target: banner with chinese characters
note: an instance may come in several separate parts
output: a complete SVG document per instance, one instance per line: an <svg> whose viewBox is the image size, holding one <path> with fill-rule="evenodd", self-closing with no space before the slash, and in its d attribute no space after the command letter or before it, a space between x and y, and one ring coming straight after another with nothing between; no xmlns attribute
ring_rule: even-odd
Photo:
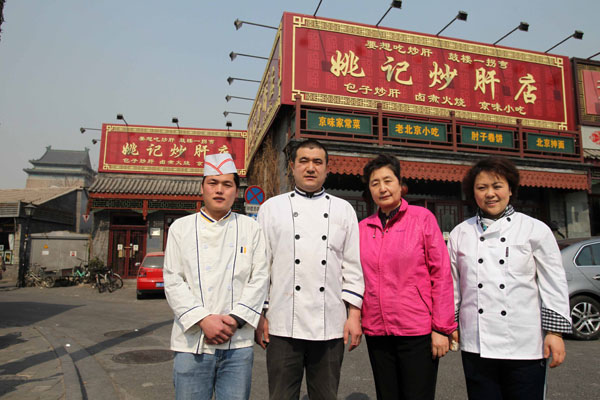
<svg viewBox="0 0 600 400"><path fill-rule="evenodd" d="M285 13L283 19L282 104L294 104L295 96L300 96L303 102L322 105L351 107L375 110L380 103L384 111L432 116L448 117L453 110L458 118L493 123L514 125L519 118L524 126L556 130L575 130L574 101L570 61L566 57L434 36L289 13Z"/></svg>
<svg viewBox="0 0 600 400"><path fill-rule="evenodd" d="M281 73L280 69L281 49L281 30L278 30L271 53L260 84L248 121L248 162L252 159L268 129L273 121L281 103Z"/></svg>
<svg viewBox="0 0 600 400"><path fill-rule="evenodd" d="M513 133L512 131L508 131L487 129L468 127L463 126L461 129L461 133L462 143L475 145L508 148L514 148Z"/></svg>
<svg viewBox="0 0 600 400"><path fill-rule="evenodd" d="M579 120L581 125L587 125L600 126L600 62L581 59L573 59L575 74L576 92Z"/></svg>
<svg viewBox="0 0 600 400"><path fill-rule="evenodd" d="M389 118L388 121L388 135L394 137L400 137L408 139L426 140L430 141L447 142L447 130L445 124L423 123L423 122L404 120L398 120Z"/></svg>
<svg viewBox="0 0 600 400"><path fill-rule="evenodd" d="M339 114L307 110L307 129L313 130L337 132L372 135L372 120L370 116L363 116L351 114Z"/></svg>
<svg viewBox="0 0 600 400"><path fill-rule="evenodd" d="M548 152L562 153L571 154L575 154L575 140L572 138L556 136L535 134L533 133L527 133L527 149Z"/></svg>
<svg viewBox="0 0 600 400"><path fill-rule="evenodd" d="M197 175L202 176L204 172L204 159L207 154L211 154L228 152L232 155L239 175L246 176L247 145L246 140L247 132L236 130L217 130L186 128L181 128L103 124L100 155L99 172L132 173L179 175Z"/></svg>

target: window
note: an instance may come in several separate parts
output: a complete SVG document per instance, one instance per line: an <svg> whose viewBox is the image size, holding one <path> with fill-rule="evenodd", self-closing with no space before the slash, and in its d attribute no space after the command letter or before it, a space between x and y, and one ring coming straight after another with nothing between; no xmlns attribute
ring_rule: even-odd
<svg viewBox="0 0 600 400"><path fill-rule="evenodd" d="M578 266L596 266L600 265L600 243L596 243L594 244L588 245L582 248L576 258L575 263Z"/></svg>

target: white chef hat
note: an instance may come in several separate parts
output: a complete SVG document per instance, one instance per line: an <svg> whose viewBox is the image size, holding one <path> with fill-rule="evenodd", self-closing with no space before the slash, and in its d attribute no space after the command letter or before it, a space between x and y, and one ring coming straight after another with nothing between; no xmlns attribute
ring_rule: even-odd
<svg viewBox="0 0 600 400"><path fill-rule="evenodd" d="M221 153L217 154L205 155L204 166L204 176L225 175L223 174L238 173L232 157L230 153Z"/></svg>

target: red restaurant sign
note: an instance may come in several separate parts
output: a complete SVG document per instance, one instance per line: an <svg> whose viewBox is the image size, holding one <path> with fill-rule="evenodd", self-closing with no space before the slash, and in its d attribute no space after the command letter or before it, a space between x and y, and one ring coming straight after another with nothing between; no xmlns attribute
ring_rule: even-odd
<svg viewBox="0 0 600 400"><path fill-rule="evenodd" d="M567 57L553 55L415 33L289 13L283 15L282 88L281 103L294 104L295 96L301 96L302 102L375 110L380 103L384 111L432 116L448 117L451 110L460 118L492 123L515 124L517 119L521 119L524 126L558 130L575 130L571 67Z"/></svg>
<svg viewBox="0 0 600 400"><path fill-rule="evenodd" d="M232 155L240 176L246 176L247 147L246 142L247 131L233 130L212 130L204 129L117 125L103 124L99 168L99 172L130 173L146 173L172 175L204 175L204 157L208 154L228 152Z"/></svg>

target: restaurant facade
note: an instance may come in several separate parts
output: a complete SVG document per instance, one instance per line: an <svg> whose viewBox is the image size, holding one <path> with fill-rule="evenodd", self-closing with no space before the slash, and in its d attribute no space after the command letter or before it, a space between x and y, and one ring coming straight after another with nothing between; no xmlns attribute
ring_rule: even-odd
<svg viewBox="0 0 600 400"><path fill-rule="evenodd" d="M350 201L361 219L373 211L364 200L361 176L364 165L379 154L391 154L400 160L404 185L403 195L410 203L425 206L435 214L444 234L475 212L465 201L460 183L469 166L483 157L491 155L504 156L515 162L521 173L521 186L514 202L517 209L540 219L553 227L558 238L590 236L590 195L597 165L585 158L575 96L572 62L566 57L298 14L284 13L249 119L248 130L248 184L262 186L268 197L292 189L285 152L295 142L313 138L322 141L330 151L329 174L325 185L329 191ZM273 175L264 171L280 171Z"/></svg>

